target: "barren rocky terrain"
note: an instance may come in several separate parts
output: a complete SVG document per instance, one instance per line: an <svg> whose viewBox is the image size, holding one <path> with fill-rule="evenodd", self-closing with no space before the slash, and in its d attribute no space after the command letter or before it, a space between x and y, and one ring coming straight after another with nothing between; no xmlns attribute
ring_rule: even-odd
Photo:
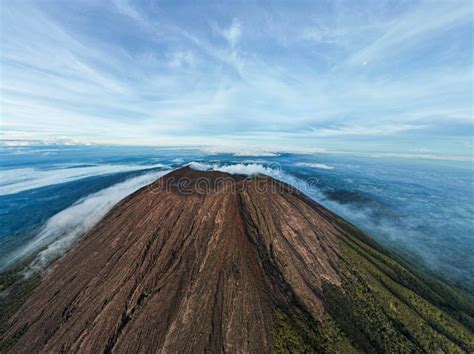
<svg viewBox="0 0 474 354"><path fill-rule="evenodd" d="M44 352L137 352L190 353L213 352L248 353L305 351L340 352L355 351L374 352L405 351L420 352L434 350L461 352L472 349L472 302L469 296L436 280L421 276L396 260L360 231L291 187L266 176L247 178L219 172L196 171L187 167L168 174L149 186L139 190L119 203L70 252L54 263L19 311L11 317L8 331L2 337L5 350L21 353Z"/></svg>

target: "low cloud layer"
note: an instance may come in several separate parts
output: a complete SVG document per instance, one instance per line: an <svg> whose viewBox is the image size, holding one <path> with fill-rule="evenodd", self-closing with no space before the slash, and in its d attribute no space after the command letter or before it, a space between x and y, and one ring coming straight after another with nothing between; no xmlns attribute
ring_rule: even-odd
<svg viewBox="0 0 474 354"><path fill-rule="evenodd" d="M232 174L236 174L250 176L258 174L263 174L273 176L277 173L277 168L272 168L259 163L246 163L228 164L210 163L196 162L192 162L188 165L193 169L201 171L217 171L224 172Z"/></svg>
<svg viewBox="0 0 474 354"><path fill-rule="evenodd" d="M227 164L196 162L192 162L188 165L193 169L203 171L217 171L240 175L251 176L258 174L262 174L267 175L291 185L297 188L304 193L314 197L315 199L320 200L324 197L317 187L317 180L313 180L311 184L303 180L293 176L285 171L277 164L247 163Z"/></svg>
<svg viewBox="0 0 474 354"><path fill-rule="evenodd" d="M0 171L0 195L4 195L16 193L23 191L76 180L87 177L108 174L155 168L163 168L167 166L162 164L144 165L114 165L110 164L81 167L70 164L54 169L49 169L23 168Z"/></svg>
<svg viewBox="0 0 474 354"><path fill-rule="evenodd" d="M262 162L233 163L203 162L192 162L188 165L196 170L211 171L218 171L249 176L257 174L265 174L294 186L313 199L372 234L378 240L394 249L398 248L410 251L420 256L434 269L440 269L460 278L472 279L466 270L460 269L451 263L441 262L443 254L433 249L434 242L441 244L446 241L442 239L427 239L427 231L419 227L431 220L428 216L418 219L415 212L412 216L400 215L399 219L390 213L386 214L376 205L369 203L363 205L359 204L341 203L326 196L322 191L317 179L304 180L291 174L291 170L284 170L278 166ZM52 260L61 255L73 246L78 239L89 230L121 199L167 172L161 171L142 175L117 184L81 199L73 205L50 218L35 238L19 250L5 259L0 265L0 269L14 262L39 252L27 273L42 269ZM325 170L333 166L322 164L310 164L315 166L303 166ZM449 250L451 255L459 247L453 246ZM466 259L465 264L473 263Z"/></svg>
<svg viewBox="0 0 474 354"><path fill-rule="evenodd" d="M41 250L35 258L29 270L33 271L42 269L57 257L61 255L72 247L78 239L92 228L96 223L100 221L111 208L117 203L124 198L140 188L149 184L169 171L161 171L146 174L131 178L125 181L84 197L71 206L58 213L49 219L36 237L19 250L7 257L0 266L0 268L4 268L12 264Z"/></svg>
<svg viewBox="0 0 474 354"><path fill-rule="evenodd" d="M317 163L298 163L295 165L302 167L307 167L311 168L320 169L333 170L334 168L333 166L325 165L327 164Z"/></svg>

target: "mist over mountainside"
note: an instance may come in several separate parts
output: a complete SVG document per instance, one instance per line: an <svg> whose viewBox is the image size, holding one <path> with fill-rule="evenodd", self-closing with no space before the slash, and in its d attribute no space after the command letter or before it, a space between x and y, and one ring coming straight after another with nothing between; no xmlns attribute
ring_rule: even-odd
<svg viewBox="0 0 474 354"><path fill-rule="evenodd" d="M179 149L82 146L33 146L0 148L0 188L17 189L28 181L29 188L18 193L0 195L0 271L5 270L7 265L29 250L33 250L41 235L55 236L42 239L49 242L67 236L71 228L87 231L94 222L81 204L99 208L104 202L107 206L119 195L127 195L147 180L146 175L165 172L191 163L196 168L246 174L263 173L295 186L316 201L350 221L369 234L386 247L422 267L463 287L474 289L474 260L471 256L474 251L474 224L471 218L474 212L470 163L442 161L389 159L328 154L309 155L261 152L250 150L231 154L197 149ZM22 176L8 182L3 176ZM112 186L119 194L105 191ZM66 242L60 250L68 250Z"/></svg>
<svg viewBox="0 0 474 354"><path fill-rule="evenodd" d="M197 352L306 352L310 351L325 352L429 352L433 351L460 352L473 350L473 310L472 297L437 280L430 279L404 265L359 230L290 186L265 176L246 177L213 171L197 171L187 167L172 172L121 201L72 250L54 264L27 301L10 320L10 327L1 339L15 352L45 351L108 352L162 350L172 352L192 351Z"/></svg>

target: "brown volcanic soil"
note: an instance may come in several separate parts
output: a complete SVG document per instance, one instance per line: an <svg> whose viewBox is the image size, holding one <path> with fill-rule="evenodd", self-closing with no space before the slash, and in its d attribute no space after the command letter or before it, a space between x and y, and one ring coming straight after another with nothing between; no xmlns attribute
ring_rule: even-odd
<svg viewBox="0 0 474 354"><path fill-rule="evenodd" d="M359 241L351 241L351 249L361 248L362 259L354 253L342 254L339 239L347 239L348 233L336 216L287 185L265 176L248 179L219 172L202 172L184 168L166 175L151 185L136 192L118 204L79 243L75 248L54 264L22 308L11 319L11 326L4 338L19 337L11 351L24 353L39 352L244 352L260 353L272 351L275 329L279 328L283 344L294 335L291 328L277 326L279 309L293 309L296 303L299 311L318 321L329 315L338 320L339 328L346 329L353 344L363 343L362 350L381 351L391 337L400 348L417 349L422 340L397 332L405 315L403 302L394 297L395 291L378 290L375 278L383 280L385 288L393 278L406 287L414 278L396 263ZM339 270L339 264L363 264L366 258L370 260L370 273L363 268L358 274ZM413 320L424 339L429 331ZM369 337L378 330L382 331L380 343ZM357 302L350 303L344 298L347 290ZM389 299L379 305L375 296ZM352 309L363 317L350 317ZM406 273L405 278L397 280L397 275ZM370 277L373 286L364 281ZM428 339L427 349L433 343ZM343 278L347 289L343 289Z"/></svg>
<svg viewBox="0 0 474 354"><path fill-rule="evenodd" d="M167 175L150 187L141 189L120 203L70 252L56 263L31 297L12 321L11 333L28 322L28 329L15 346L14 351L27 352L37 351L149 351L158 348L170 352L194 351L270 352L274 308L297 299L318 319L324 310L321 300L321 278L338 285L340 281L333 265L338 252L334 241L339 231L333 224L320 216L326 212L314 208L293 189L268 177L245 179L218 172L201 172L185 168ZM180 178L188 185L180 192L172 181ZM211 190L206 191L202 176L210 182Z"/></svg>

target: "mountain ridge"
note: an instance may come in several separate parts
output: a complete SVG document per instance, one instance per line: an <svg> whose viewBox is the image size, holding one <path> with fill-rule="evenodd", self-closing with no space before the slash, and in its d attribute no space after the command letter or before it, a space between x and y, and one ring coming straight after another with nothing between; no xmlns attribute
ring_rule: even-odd
<svg viewBox="0 0 474 354"><path fill-rule="evenodd" d="M356 351L370 352L443 350L453 352L469 351L472 346L472 303L456 290L439 282L425 280L400 263L362 232L292 187L267 176L244 177L225 173L196 171L187 167L169 173L150 185L137 191L120 202L85 236L74 249L55 263L27 301L10 320L10 329L0 338L11 343L11 352L48 351L100 351L221 352Z"/></svg>

